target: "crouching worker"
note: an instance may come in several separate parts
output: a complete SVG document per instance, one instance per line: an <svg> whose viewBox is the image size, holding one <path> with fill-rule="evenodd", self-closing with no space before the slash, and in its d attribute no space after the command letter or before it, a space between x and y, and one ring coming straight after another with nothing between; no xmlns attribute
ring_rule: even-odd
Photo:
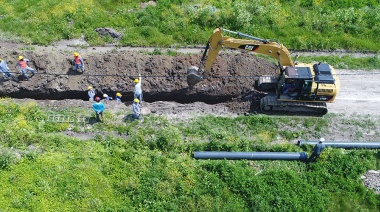
<svg viewBox="0 0 380 212"><path fill-rule="evenodd" d="M100 101L100 97L96 97L95 99L95 103L93 105L93 110L95 111L96 115L96 121L99 122L97 121L103 121L103 113L105 109L105 105ZM102 119L100 120L100 115Z"/></svg>
<svg viewBox="0 0 380 212"><path fill-rule="evenodd" d="M117 102L121 102L121 97L122 97L121 93L117 92L116 95L116 100Z"/></svg>
<svg viewBox="0 0 380 212"><path fill-rule="evenodd" d="M16 77L11 73L9 72L9 68L6 62L6 61L1 58L0 59L0 71L3 73L5 80L9 80L9 76L10 77L15 81L18 81Z"/></svg>
<svg viewBox="0 0 380 212"><path fill-rule="evenodd" d="M74 58L72 62L73 64L73 70L76 71L79 69L82 71L82 75L84 72L84 61L82 57L76 52L74 52Z"/></svg>
<svg viewBox="0 0 380 212"><path fill-rule="evenodd" d="M28 66L29 60L23 57L24 56L19 56L18 58L18 62L17 67L19 68L26 80L29 80L29 75L28 77L27 73L29 70L32 74L33 77L35 73L35 70L31 68Z"/></svg>
<svg viewBox="0 0 380 212"><path fill-rule="evenodd" d="M140 106L139 101L140 103L139 99L135 98L132 105L133 115L132 113L132 118L136 119L140 119Z"/></svg>

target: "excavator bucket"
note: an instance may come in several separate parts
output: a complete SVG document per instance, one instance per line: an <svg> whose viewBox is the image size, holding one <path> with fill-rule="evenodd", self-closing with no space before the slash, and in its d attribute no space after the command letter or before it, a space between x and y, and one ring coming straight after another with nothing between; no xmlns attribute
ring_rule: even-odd
<svg viewBox="0 0 380 212"><path fill-rule="evenodd" d="M198 67L192 66L188 68L187 76L187 80L188 86L192 87L193 86L197 84L199 82L203 80L203 76L200 74L199 69Z"/></svg>

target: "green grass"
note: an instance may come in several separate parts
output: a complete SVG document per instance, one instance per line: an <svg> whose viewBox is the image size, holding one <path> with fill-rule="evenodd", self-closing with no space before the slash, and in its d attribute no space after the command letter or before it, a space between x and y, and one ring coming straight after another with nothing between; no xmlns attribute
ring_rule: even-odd
<svg viewBox="0 0 380 212"><path fill-rule="evenodd" d="M197 45L206 43L214 28L221 27L267 39L275 39L284 44L290 49L299 50L330 50L343 49L355 51L369 51L376 52L380 50L378 39L380 32L380 3L374 0L355 1L341 0L337 1L321 0L317 1L307 0L294 0L290 1L276 0L238 1L216 0L197 0L193 1L181 0L174 1L170 0L155 1L155 6L140 7L140 4L148 1L114 0L83 0L78 2L53 0L31 0L27 2L19 0L3 1L0 10L2 24L0 29L7 38L17 37L26 43L46 45L58 40L78 38L84 35L87 42L93 45L101 45L118 42L109 37L100 37L94 30L100 27L111 27L124 34L119 45L138 46L150 46L165 47L179 45Z"/></svg>
<svg viewBox="0 0 380 212"><path fill-rule="evenodd" d="M297 211L307 208L317 211L379 211L380 198L364 187L359 179L361 174L370 169L379 170L379 155L377 150L347 150L327 148L316 163L308 164L296 161L196 160L192 157L194 151L249 151L312 152L312 146L297 146L291 143L296 139L315 139L333 132L339 125L346 129L355 128L355 132L363 134L369 130L379 134L379 117L359 116L344 117L339 115L330 114L321 118L254 115L231 118L207 116L188 121L178 121L174 123L163 117L145 116L143 122L126 122L116 119L116 114L108 113L105 123L96 123L90 128L86 126L77 126L77 132L92 135L92 139L82 140L60 134L73 126L62 124L43 122L46 111L33 103L17 104L10 99L0 99L1 130L0 143L0 183L3 189L0 190L0 209L7 211L177 211ZM62 110L56 109L55 114L69 114L74 111L82 115L89 114L80 109Z"/></svg>

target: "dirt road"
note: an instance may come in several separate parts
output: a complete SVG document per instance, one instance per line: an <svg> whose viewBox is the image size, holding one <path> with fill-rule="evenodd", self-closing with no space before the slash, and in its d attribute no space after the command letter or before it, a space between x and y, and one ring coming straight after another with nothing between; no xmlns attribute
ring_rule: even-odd
<svg viewBox="0 0 380 212"><path fill-rule="evenodd" d="M341 89L337 97L335 102L328 104L329 113L356 114L354 113L363 115L367 114L380 116L380 74L372 74L368 72L362 71L358 71L336 70L341 82ZM376 73L380 73L380 71L376 71Z"/></svg>

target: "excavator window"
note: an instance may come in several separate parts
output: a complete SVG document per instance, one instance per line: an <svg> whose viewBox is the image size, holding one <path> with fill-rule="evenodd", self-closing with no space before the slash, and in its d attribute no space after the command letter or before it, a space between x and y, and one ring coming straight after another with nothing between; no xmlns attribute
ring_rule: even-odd
<svg viewBox="0 0 380 212"><path fill-rule="evenodd" d="M303 85L301 91L301 95L302 95L306 96L311 95L312 81L306 80L303 83Z"/></svg>

